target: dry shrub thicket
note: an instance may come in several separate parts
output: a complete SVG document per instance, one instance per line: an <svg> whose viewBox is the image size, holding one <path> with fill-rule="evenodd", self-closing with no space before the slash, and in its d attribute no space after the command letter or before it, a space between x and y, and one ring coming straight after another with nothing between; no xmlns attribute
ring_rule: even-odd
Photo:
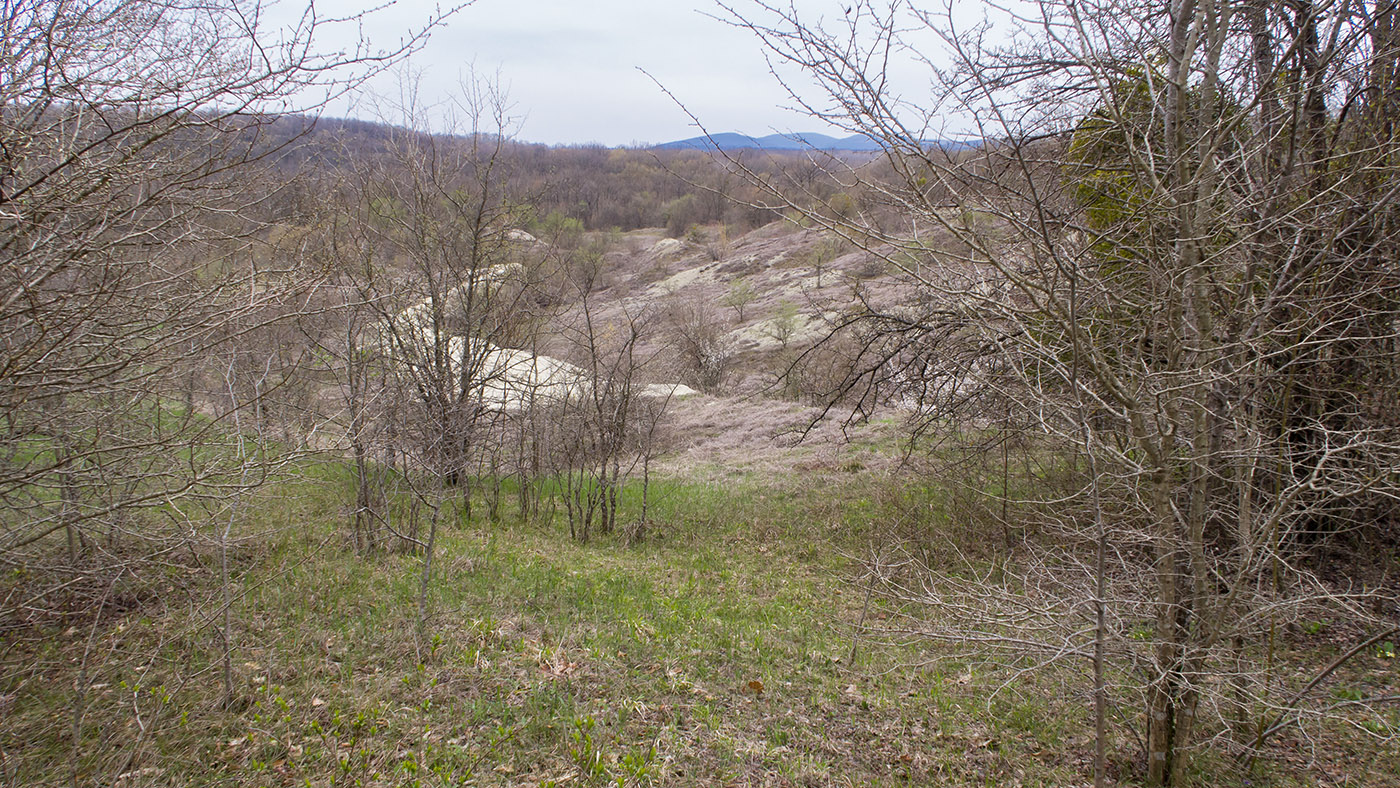
<svg viewBox="0 0 1400 788"><path fill-rule="evenodd" d="M1325 689L1334 665L1319 665L1311 679L1280 679L1276 634L1292 622L1349 621L1357 654L1397 632L1394 594L1363 582L1323 582L1312 558L1320 546L1344 542L1394 544L1400 480L1400 417L1393 402L1400 356L1397 286L1396 70L1400 63L1396 8L1387 2L1068 1L1036 3L1027 17L994 17L1017 44L916 5L856 2L835 27L799 16L790 6L758 3L732 11L733 21L757 34L782 78L811 115L873 138L886 149L890 178L851 167L831 173L868 206L846 211L804 210L809 219L859 244L902 272L910 295L901 304L869 304L837 334L862 349L847 391L913 405L924 433L989 448L965 479L993 523L1005 514L1013 561L941 551L940 561L890 581L886 592L922 607L925 635L1023 666L1078 661L1096 701L1100 781L1111 722L1120 740L1140 743L1151 784L1185 783L1192 754L1214 745L1250 761L1282 730L1311 729L1339 711ZM898 91L908 71L885 65L906 53L937 88L923 106ZM1397 736L1383 697L1346 702L1384 740ZM940 122L960 123L970 147L935 145ZM801 210L811 203L791 181L769 193ZM931 454L937 462L965 455L947 440Z"/></svg>
<svg viewBox="0 0 1400 788"><path fill-rule="evenodd" d="M334 56L317 54L316 44L329 28L361 24L363 15L328 21L308 12L285 29L273 29L254 2L52 2L5 3L0 48L0 418L0 563L12 574L0 612L0 626L22 632L29 622L87 619L158 593L169 566L212 566L220 579L218 598L197 600L218 630L225 703L232 703L229 539L244 510L245 495L292 461L307 438L309 389L299 374L310 360L294 321L314 312L318 284L287 246L268 242L259 218L277 191L270 164L296 136L269 139L270 112L309 110L404 57L422 43L422 28L386 52L360 44ZM84 685L74 704L75 753L82 744Z"/></svg>

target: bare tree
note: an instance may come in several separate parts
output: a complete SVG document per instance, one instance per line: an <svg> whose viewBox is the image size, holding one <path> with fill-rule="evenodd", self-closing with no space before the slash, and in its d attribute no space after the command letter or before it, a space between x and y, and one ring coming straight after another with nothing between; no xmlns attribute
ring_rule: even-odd
<svg viewBox="0 0 1400 788"><path fill-rule="evenodd" d="M150 581L152 567L181 562L220 578L219 593L190 602L219 636L225 701L234 702L234 551L242 524L242 494L263 482L295 451L268 453L253 449L279 426L297 443L300 353L284 334L313 282L291 256L262 245L269 198L277 191L268 166L312 121L301 117L281 125L268 113L311 112L417 47L421 30L388 51L374 52L365 44L337 54L318 55L317 40L330 26L363 22L363 14L331 20L310 11L283 29L273 28L258 1L28 0L0 8L0 566L24 582L7 585L0 627L46 626L58 617L91 617L90 644L115 599ZM74 691L71 774L111 780L137 758L164 719L138 716L139 734L91 747L89 680L102 667L90 653Z"/></svg>
<svg viewBox="0 0 1400 788"><path fill-rule="evenodd" d="M283 321L296 304L292 294L303 285L286 258L258 260L256 208L269 189L259 167L296 135L268 139L267 109L287 109L301 92L339 92L411 49L418 38L385 55L318 56L311 41L323 24L310 15L279 44L271 45L256 4L229 1L209 3L30 2L5 5L0 88L0 242L4 262L0 269L0 387L5 430L0 492L4 513L0 560L20 567L41 564L50 534L63 533L69 564L99 545L94 534L104 532L109 546L126 536L165 547L167 534L152 533L132 521L141 509L162 506L223 479L219 464L201 466L172 447L191 447L214 438L239 406L221 397L218 384L202 392L208 360L230 343Z"/></svg>
<svg viewBox="0 0 1400 788"><path fill-rule="evenodd" d="M425 627L435 545L439 524L448 516L470 517L475 478L484 465L497 476L499 413L512 407L513 348L530 343L527 330L538 325L522 307L531 291L531 268L522 264L518 227L523 220L519 195L513 193L504 153L514 122L506 96L493 81L472 78L463 82L459 93L444 107L423 106L416 94L416 80L405 78L399 97L389 109L401 125L392 130L383 152L365 162L351 178L353 215L347 220L364 254L353 278L358 304L373 313L367 341L382 364L386 408L380 412L395 440L392 451L403 462L402 477L414 499L427 509L426 533L420 534L416 519L397 531L398 538L423 553L417 626Z"/></svg>
<svg viewBox="0 0 1400 788"><path fill-rule="evenodd" d="M844 389L916 406L920 426L934 436L962 423L975 431L997 417L1039 433L1033 451L1072 457L1063 499L1033 507L1057 539L1024 545L1014 583L969 566L957 573L931 569L891 592L948 614L930 635L1049 662L1077 658L1093 664L1101 749L1110 691L1132 698L1151 784L1181 784L1191 753L1205 742L1224 743L1251 758L1283 719L1297 722L1316 681L1294 689L1250 680L1252 664L1269 675L1274 626L1324 607L1376 628L1376 597L1323 584L1306 566L1309 544L1358 529L1393 528L1400 422L1389 398L1399 368L1393 123L1394 9L1386 3L1151 2L1038 2L1034 16L1000 20L1018 31L1017 44L996 45L986 26L961 27L957 16L898 3L855 2L836 29L800 17L792 7L755 4L731 17L758 35L799 103L811 114L880 143L890 176L879 179L838 171L873 209L843 214L807 210L808 218L899 269L911 287L901 304L870 304L842 325L863 351ZM896 60L902 52L933 77L938 102L924 107L901 98ZM940 118L960 118L966 144L941 142ZM793 73L815 80L821 100L808 100ZM800 211L806 202L770 192Z"/></svg>
<svg viewBox="0 0 1400 788"><path fill-rule="evenodd" d="M643 467L642 492L644 500L648 493L650 461L656 444L657 428L670 397L648 389L642 380L650 367L656 366L658 349L644 349L658 321L655 311L646 307L634 312L625 306L609 315L599 308L596 297L604 271L605 257L600 249L575 259L570 278L577 308L565 332L580 363L576 386L554 406L558 422L561 469L565 483L565 501L572 537L585 542L595 534L608 534L619 528L619 499L623 485L641 463ZM639 539L645 528L644 519L626 534L629 542Z"/></svg>

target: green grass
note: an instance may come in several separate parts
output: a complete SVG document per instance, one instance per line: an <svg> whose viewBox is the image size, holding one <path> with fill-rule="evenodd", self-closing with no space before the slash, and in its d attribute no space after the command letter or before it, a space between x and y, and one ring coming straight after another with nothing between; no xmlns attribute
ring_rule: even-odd
<svg viewBox="0 0 1400 788"><path fill-rule="evenodd" d="M846 664L864 593L848 558L906 506L933 511L931 492L878 493L854 473L800 485L658 483L652 491L649 539L631 548L612 536L581 544L569 539L560 506L553 521L521 522L509 504L494 523L478 505L470 522L449 516L441 528L423 637L416 635L421 556L406 551L358 555L348 545L348 470L323 462L255 496L238 555L233 639L237 704L223 709L217 593L207 555L143 572L144 600L93 624L92 618L52 621L44 631L6 635L0 692L13 705L0 727L0 782L10 785L101 784L148 785L1004 785L1065 785L1088 780L1088 707L1055 676L1029 676L993 696L1005 678L944 656L926 643L862 643L855 665ZM623 497L623 519L637 516L638 494L630 488Z"/></svg>

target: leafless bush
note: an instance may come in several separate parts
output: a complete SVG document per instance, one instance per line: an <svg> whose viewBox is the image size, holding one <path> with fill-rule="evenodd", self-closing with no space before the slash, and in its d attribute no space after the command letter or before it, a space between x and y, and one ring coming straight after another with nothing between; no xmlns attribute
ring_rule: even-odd
<svg viewBox="0 0 1400 788"><path fill-rule="evenodd" d="M641 540L646 528L650 463L658 448L659 425L670 400L670 394L648 393L642 378L658 365L656 351L644 352L642 348L658 324L657 313L650 308L634 313L625 310L606 318L597 312L595 278L586 270L576 279L579 309L578 320L567 330L581 366L576 393L550 406L551 443L556 449L557 470L565 479L565 502L572 537L585 542L596 533L607 534L619 529L618 512L621 486L641 465L643 505L639 520L628 527L627 541Z"/></svg>
<svg viewBox="0 0 1400 788"><path fill-rule="evenodd" d="M1084 483L1035 507L1054 539L1017 545L1016 564L967 562L956 572L931 567L892 594L924 605L943 625L919 630L987 654L1018 654L1034 665L1075 659L1091 667L1101 782L1110 700L1141 711L1122 722L1140 730L1149 783L1179 784L1202 742L1227 743L1247 758L1307 706L1335 666L1293 690L1241 681L1247 671L1272 669L1269 634L1279 622L1326 606L1385 635L1394 623L1376 619L1373 593L1323 585L1305 566L1303 547L1326 534L1395 525L1365 520L1399 495L1400 425L1387 397L1400 373L1395 266L1397 201L1388 177L1395 160L1395 96L1387 84L1399 57L1390 5L1077 2L1038 3L1039 39L1001 48L938 12L855 2L839 30L807 23L793 8L762 4L734 18L759 36L773 58L811 76L823 99L794 98L814 115L881 143L883 178L842 171L860 199L812 211L802 194L769 193L902 273L914 295L895 303L871 303L839 326L857 349L842 395L910 406L927 436L986 432L1001 420L1026 432L1023 453L1055 456ZM896 95L883 53L919 50L918 36L945 44L936 106L912 107ZM955 114L977 130L975 143L955 156L928 141L927 119Z"/></svg>
<svg viewBox="0 0 1400 788"><path fill-rule="evenodd" d="M703 299L677 294L670 295L666 305L665 320L671 334L673 344L678 353L679 365L688 382L693 382L699 390L713 394L723 391L734 371L736 351L728 336L728 326Z"/></svg>

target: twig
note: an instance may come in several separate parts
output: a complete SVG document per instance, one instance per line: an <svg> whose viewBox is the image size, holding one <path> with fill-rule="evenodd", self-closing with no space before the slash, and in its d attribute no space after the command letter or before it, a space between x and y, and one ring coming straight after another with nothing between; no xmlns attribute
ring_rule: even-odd
<svg viewBox="0 0 1400 788"><path fill-rule="evenodd" d="M1400 633L1400 626L1395 626L1377 634L1358 644L1335 659L1306 685L1293 695L1280 711L1274 721L1257 736L1255 743L1245 762L1246 768L1251 767L1258 752L1262 747L1268 737L1290 724L1299 703L1314 689L1345 663L1365 649L1386 638Z"/></svg>
<svg viewBox="0 0 1400 788"><path fill-rule="evenodd" d="M868 613L869 606L878 572L878 557L875 566L871 569L870 579L865 596L861 616L853 632L851 649L847 661L847 666L853 668L857 653L857 647L860 633L863 629Z"/></svg>

